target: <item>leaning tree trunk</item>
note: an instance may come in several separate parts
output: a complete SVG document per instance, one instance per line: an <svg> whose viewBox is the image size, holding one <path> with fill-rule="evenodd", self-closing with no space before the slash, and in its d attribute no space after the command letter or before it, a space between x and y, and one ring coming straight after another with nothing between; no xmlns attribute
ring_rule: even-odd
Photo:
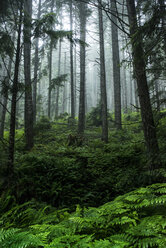
<svg viewBox="0 0 166 248"><path fill-rule="evenodd" d="M29 150L33 147L34 140L33 142L33 113L32 94L31 74L31 25L32 5L32 0L24 0L24 67L25 87L25 129L26 149Z"/></svg>
<svg viewBox="0 0 166 248"><path fill-rule="evenodd" d="M159 151L157 139L156 135L156 131L153 116L152 109L150 101L149 91L147 82L146 71L146 67L144 57L144 53L142 44L142 40L140 36L136 35L138 31L137 18L136 14L135 1L133 0L127 0L128 13L129 17L130 32L133 57L133 62L134 74L136 78L137 82L139 99L140 100L141 116L142 118L144 135L148 153L149 156L150 168L152 170L159 166Z"/></svg>
<svg viewBox="0 0 166 248"><path fill-rule="evenodd" d="M11 108L10 125L9 136L8 161L7 168L8 182L8 186L12 183L13 179L14 171L14 157L15 139L15 135L16 115L16 105L17 101L18 85L18 79L20 62L21 52L21 44L22 24L22 19L23 8L22 3L21 1L20 11L20 15L18 23L17 40L16 55L15 59L14 74L12 89Z"/></svg>
<svg viewBox="0 0 166 248"><path fill-rule="evenodd" d="M98 9L99 19L99 30L100 48L100 80L101 98L101 105L102 123L102 139L104 142L108 142L108 128L107 111L107 100L106 85L106 81L105 64L105 59L104 42L104 38L103 21L103 17L102 10L99 5ZM102 2L100 0L100 6Z"/></svg>
<svg viewBox="0 0 166 248"><path fill-rule="evenodd" d="M71 86L70 84L71 88L71 118L74 119L75 117L75 105L74 90L74 78L73 63L73 43L71 40L70 44L70 78L71 76L70 80ZM72 0L70 2L70 28L71 32L73 32L73 19L72 10L73 6L72 4ZM72 39L73 35L72 33L71 35L71 39Z"/></svg>
<svg viewBox="0 0 166 248"><path fill-rule="evenodd" d="M84 134L85 124L85 63L86 51L85 47L86 35L86 7L87 9L86 3L82 2L79 3L79 8L80 26L80 41L81 39L80 48L80 89L79 104L79 108L78 127L78 133L80 134Z"/></svg>
<svg viewBox="0 0 166 248"><path fill-rule="evenodd" d="M35 50L34 67L34 73L33 90L33 121L35 125L36 122L36 113L37 115L36 106L37 90L38 75L39 65L39 38L37 37L35 41ZM39 0L38 11L37 18L39 21L41 14L41 0Z"/></svg>
<svg viewBox="0 0 166 248"><path fill-rule="evenodd" d="M111 21L112 35L112 44L113 62L113 71L114 89L114 98L115 116L115 125L117 129L121 129L122 128L121 121L121 91L120 72L120 66L119 49L118 32L117 23L116 10L117 12L116 5L116 0L111 0L111 10L113 14L111 15L112 23Z"/></svg>

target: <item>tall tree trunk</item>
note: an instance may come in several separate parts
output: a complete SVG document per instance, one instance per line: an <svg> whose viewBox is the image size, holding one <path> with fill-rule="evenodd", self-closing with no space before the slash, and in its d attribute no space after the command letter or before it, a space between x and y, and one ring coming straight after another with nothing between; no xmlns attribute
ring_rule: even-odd
<svg viewBox="0 0 166 248"><path fill-rule="evenodd" d="M73 63L73 43L71 40L70 45L70 75L71 79L70 77L71 91L71 118L75 119L75 105L74 90L74 78ZM72 0L70 2L70 29L73 33L73 14L72 9L73 7ZM73 38L73 34L71 34L71 39Z"/></svg>
<svg viewBox="0 0 166 248"><path fill-rule="evenodd" d="M5 121L7 106L8 99L9 89L9 83L11 75L12 60L10 57L7 71L7 74L5 82L5 90L4 94L2 98L3 100L3 104L1 113L0 124L0 137L3 138L4 136Z"/></svg>
<svg viewBox="0 0 166 248"><path fill-rule="evenodd" d="M102 139L104 142L108 142L108 128L107 111L107 100L106 85L106 81L105 64L105 59L104 42L104 38L103 21L103 17L102 10L99 5L98 9L99 21L99 30L100 48L100 81L101 99L101 105L102 123ZM102 1L99 1L100 5L102 4Z"/></svg>
<svg viewBox="0 0 166 248"><path fill-rule="evenodd" d="M67 87L65 83L64 85L63 90L63 98L62 109L62 113L65 113L66 108L65 108L67 100L66 102L66 91ZM64 74L66 74L66 53L65 51L64 64Z"/></svg>
<svg viewBox="0 0 166 248"><path fill-rule="evenodd" d="M34 62L35 60L34 65L34 73L33 90L33 121L35 125L36 122L36 105L37 89L38 76L39 64L39 38L36 38L35 43L35 55ZM39 21L41 14L41 0L39 0L38 11L37 18Z"/></svg>
<svg viewBox="0 0 166 248"><path fill-rule="evenodd" d="M155 90L154 88L156 95L156 103L157 111L160 112L160 101L159 92L159 88L157 80L157 78L154 83L154 86Z"/></svg>
<svg viewBox="0 0 166 248"><path fill-rule="evenodd" d="M122 69L122 74L121 78L123 79L122 82L122 87L123 89L121 91L121 95L123 103L123 109L124 113L127 113L128 112L128 108L127 93L127 82L126 73L126 69L125 64L123 64ZM126 61L125 60L124 48L122 51L122 61ZM122 47L123 48L125 46L124 41Z"/></svg>
<svg viewBox="0 0 166 248"><path fill-rule="evenodd" d="M51 40L50 45L50 46L49 50L50 48L48 55L48 59L49 75L49 80L48 95L48 117L50 120L51 116L51 88L52 72L52 53L53 47L52 49L53 45Z"/></svg>
<svg viewBox="0 0 166 248"><path fill-rule="evenodd" d="M51 39L50 44L48 56L48 60L49 72L49 80L48 95L48 117L50 120L51 116L51 88L52 72L52 58L53 44ZM52 0L51 7L51 13L53 12L53 8L54 6L55 0Z"/></svg>
<svg viewBox="0 0 166 248"><path fill-rule="evenodd" d="M58 118L59 110L59 93L60 87L58 84L56 88L57 90L56 94L56 98L55 113L55 117ZM61 50L62 45L62 41L60 38L59 43L59 50L58 65L58 77L60 76L61 72L61 52L62 48Z"/></svg>
<svg viewBox="0 0 166 248"><path fill-rule="evenodd" d="M150 169L152 170L156 168L159 164L159 151L157 139L156 135L156 131L154 122L152 110L150 100L149 91L147 83L146 71L146 67L144 59L144 55L141 37L136 35L138 31L137 18L136 14L135 1L133 0L127 0L127 4L129 19L130 29L131 41L133 57L133 62L134 74L136 78L137 82L139 99L140 100L141 114L142 118L144 135L150 162Z"/></svg>
<svg viewBox="0 0 166 248"><path fill-rule="evenodd" d="M75 45L74 54L74 94L75 100L74 98L75 108L74 106L75 111L75 115L79 114L78 113L77 98L77 48Z"/></svg>
<svg viewBox="0 0 166 248"><path fill-rule="evenodd" d="M85 124L85 63L86 53L85 44L84 44L86 40L86 7L87 9L86 3L82 2L80 2L79 4L79 8L80 26L80 39L82 43L80 45L80 88L79 105L79 109L78 128L78 133L80 134L84 134Z"/></svg>
<svg viewBox="0 0 166 248"><path fill-rule="evenodd" d="M111 21L112 35L112 44L113 62L113 71L114 89L114 98L115 116L115 124L117 129L121 129L122 128L121 121L121 92L120 73L120 66L119 49L118 32L117 23L117 19L115 14L117 10L116 7L116 0L111 0L111 11L114 13L111 15L112 23Z"/></svg>
<svg viewBox="0 0 166 248"><path fill-rule="evenodd" d="M163 35L164 41L164 51L166 55L166 4L164 0L158 0L160 5L161 18L162 22Z"/></svg>
<svg viewBox="0 0 166 248"><path fill-rule="evenodd" d="M23 19L22 21L23 5L21 0L20 7L20 13L18 25L17 37L17 41L16 54L14 70L14 76L12 90L11 109L10 124L9 139L8 162L7 166L8 184L9 186L11 184L13 180L14 168L14 157L15 139L15 135L16 115L16 105L17 101L18 85L18 79L21 53L21 43L22 23Z"/></svg>
<svg viewBox="0 0 166 248"><path fill-rule="evenodd" d="M33 147L34 140L33 142L33 113L32 94L31 74L31 25L32 5L32 0L24 0L24 67L25 87L25 129L26 149L29 150Z"/></svg>

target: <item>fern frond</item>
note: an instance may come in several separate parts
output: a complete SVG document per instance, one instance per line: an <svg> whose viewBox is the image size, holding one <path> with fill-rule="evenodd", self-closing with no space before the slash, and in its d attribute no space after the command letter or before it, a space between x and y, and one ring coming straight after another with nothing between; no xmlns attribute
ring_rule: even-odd
<svg viewBox="0 0 166 248"><path fill-rule="evenodd" d="M34 247L32 248L39 247L43 247L42 244L42 243L37 237L32 234L31 234L28 232L22 231L18 229L12 229L14 228L6 230L1 229L0 232L0 247L5 248L29 248Z"/></svg>

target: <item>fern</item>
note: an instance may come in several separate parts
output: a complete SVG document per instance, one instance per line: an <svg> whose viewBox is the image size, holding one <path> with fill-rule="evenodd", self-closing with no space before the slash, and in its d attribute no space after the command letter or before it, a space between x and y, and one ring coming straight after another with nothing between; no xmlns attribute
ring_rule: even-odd
<svg viewBox="0 0 166 248"><path fill-rule="evenodd" d="M18 225L18 221L21 221L20 226L24 227L24 229L16 229L10 228L6 230L1 229L0 234L0 247L5 248L32 248L40 246L46 248L66 248L70 247L75 248L105 248L109 247L114 248L166 248L166 214L165 210L166 204L165 194L166 188L166 184L156 184L145 188L141 188L127 194L118 197L113 201L105 204L98 208L82 208L78 205L75 212L70 214L66 210L66 209L58 211L51 207L31 202L15 207L6 213L0 220L2 222L7 221L6 227L12 226L12 220L14 226ZM32 210L34 210L34 215L31 214Z"/></svg>
<svg viewBox="0 0 166 248"><path fill-rule="evenodd" d="M3 248L27 248L43 247L42 244L42 243L37 237L32 234L31 233L22 231L18 229L11 229L5 230L1 229L0 232L0 247Z"/></svg>

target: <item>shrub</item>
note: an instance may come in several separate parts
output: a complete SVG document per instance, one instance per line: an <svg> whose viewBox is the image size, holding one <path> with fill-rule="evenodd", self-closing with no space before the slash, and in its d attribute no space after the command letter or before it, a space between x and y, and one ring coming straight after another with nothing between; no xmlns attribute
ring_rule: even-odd
<svg viewBox="0 0 166 248"><path fill-rule="evenodd" d="M45 129L45 131L51 129L51 124L48 118L44 116L42 116L39 122L38 121L34 128L35 135L36 134L40 132L40 131L44 131Z"/></svg>

